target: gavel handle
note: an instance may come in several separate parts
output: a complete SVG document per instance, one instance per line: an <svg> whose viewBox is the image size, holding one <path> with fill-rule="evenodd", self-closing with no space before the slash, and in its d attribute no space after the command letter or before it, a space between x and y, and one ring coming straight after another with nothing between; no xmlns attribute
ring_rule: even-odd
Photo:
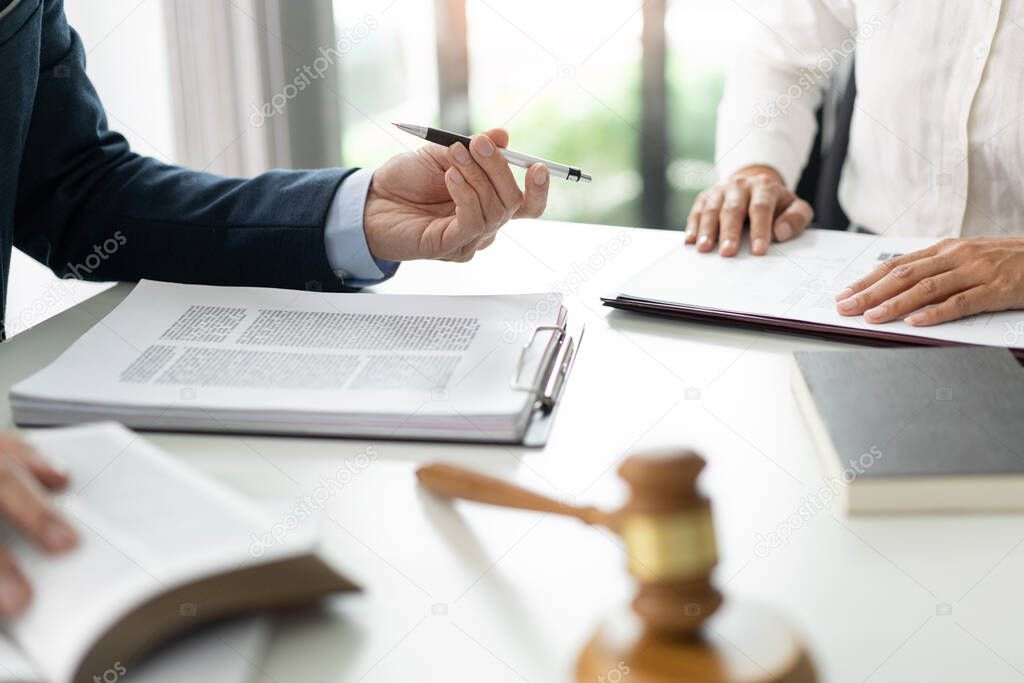
<svg viewBox="0 0 1024 683"><path fill-rule="evenodd" d="M455 466L444 464L430 464L417 469L417 477L420 483L435 494L503 507L565 515L577 518L588 524L608 525L608 515L595 507L578 507L566 504L493 477Z"/></svg>

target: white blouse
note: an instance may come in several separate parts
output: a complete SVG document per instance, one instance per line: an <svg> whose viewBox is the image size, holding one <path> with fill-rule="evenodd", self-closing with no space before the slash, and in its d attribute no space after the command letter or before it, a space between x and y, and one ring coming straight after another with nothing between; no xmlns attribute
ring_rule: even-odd
<svg viewBox="0 0 1024 683"><path fill-rule="evenodd" d="M844 58L855 52L858 89L848 155L839 191L842 206L853 223L884 234L933 236L1024 235L1024 0L738 0L739 13L750 26L729 75L719 112L716 169L721 178L751 163L775 166L792 188L809 156L815 133L815 114L830 75L838 71Z"/></svg>

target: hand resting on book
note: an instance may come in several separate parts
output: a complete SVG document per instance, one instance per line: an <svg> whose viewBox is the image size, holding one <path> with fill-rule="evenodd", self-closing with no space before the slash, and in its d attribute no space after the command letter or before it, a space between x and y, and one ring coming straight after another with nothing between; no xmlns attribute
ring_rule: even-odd
<svg viewBox="0 0 1024 683"><path fill-rule="evenodd" d="M75 546L78 538L71 526L61 518L47 499L44 489L59 490L68 484L68 477L44 461L27 444L11 435L0 433L0 513L41 548L50 553L64 552ZM22 611L31 599L31 589L27 579L15 564L6 550L0 547L0 615L12 616Z"/></svg>

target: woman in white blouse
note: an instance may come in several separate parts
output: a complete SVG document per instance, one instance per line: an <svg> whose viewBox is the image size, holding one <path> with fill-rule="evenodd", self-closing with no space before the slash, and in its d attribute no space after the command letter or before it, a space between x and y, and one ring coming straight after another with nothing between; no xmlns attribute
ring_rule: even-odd
<svg viewBox="0 0 1024 683"><path fill-rule="evenodd" d="M688 219L686 241L705 253L717 248L722 257L737 254L745 220L749 219L751 253L766 254L772 241L783 242L801 234L813 218L813 209L792 191L809 156L816 130L816 114L827 79L848 56L856 55L857 96L839 199L854 226L879 234L947 237L934 247L890 261L837 296L838 312L878 323L904 318L913 325L930 325L988 311L1024 308L1024 68L1024 0L775 0L743 3L753 29L730 73L718 120L717 171L722 181L700 195Z"/></svg>

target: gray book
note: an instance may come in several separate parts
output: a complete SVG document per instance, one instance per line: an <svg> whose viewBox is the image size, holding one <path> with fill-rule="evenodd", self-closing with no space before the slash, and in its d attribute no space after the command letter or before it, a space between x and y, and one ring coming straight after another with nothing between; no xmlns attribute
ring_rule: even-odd
<svg viewBox="0 0 1024 683"><path fill-rule="evenodd" d="M1024 371L1010 352L996 347L869 349L847 352L795 352L792 386L837 494L851 513L987 511L1024 509Z"/></svg>

